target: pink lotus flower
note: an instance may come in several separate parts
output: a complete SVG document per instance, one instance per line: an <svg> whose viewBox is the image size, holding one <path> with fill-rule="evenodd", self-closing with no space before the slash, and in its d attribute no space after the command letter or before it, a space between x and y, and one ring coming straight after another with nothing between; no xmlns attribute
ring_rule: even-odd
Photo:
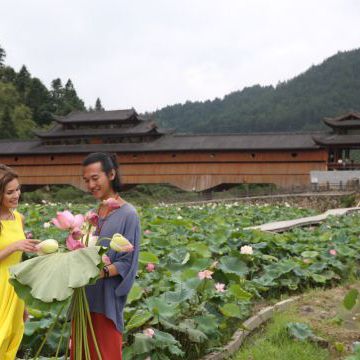
<svg viewBox="0 0 360 360"><path fill-rule="evenodd" d="M311 262L311 260L307 258L305 258L304 260L303 258L303 263L308 264L312 263Z"/></svg>
<svg viewBox="0 0 360 360"><path fill-rule="evenodd" d="M196 232L198 230L197 226L193 226L192 229L193 232Z"/></svg>
<svg viewBox="0 0 360 360"><path fill-rule="evenodd" d="M200 271L198 274L198 278L201 280L208 279L212 279L212 276L210 276L214 273L213 272L208 270L203 270L205 271Z"/></svg>
<svg viewBox="0 0 360 360"><path fill-rule="evenodd" d="M102 203L107 206L109 211L111 211L120 208L120 203L115 199L113 198L109 198L105 200L104 199Z"/></svg>
<svg viewBox="0 0 360 360"><path fill-rule="evenodd" d="M71 231L71 235L74 240L81 240L81 239L83 235L82 231L78 228L75 228Z"/></svg>
<svg viewBox="0 0 360 360"><path fill-rule="evenodd" d="M92 225L96 227L98 224L99 216L96 212L92 211L89 211L85 216L85 221Z"/></svg>
<svg viewBox="0 0 360 360"><path fill-rule="evenodd" d="M225 284L221 283L216 283L215 286L216 291L221 293L225 292Z"/></svg>
<svg viewBox="0 0 360 360"><path fill-rule="evenodd" d="M330 251L329 249L329 254L333 256L336 256L337 255L337 251L335 249L331 249Z"/></svg>
<svg viewBox="0 0 360 360"><path fill-rule="evenodd" d="M155 265L152 263L148 263L146 267L146 270L149 272L153 272L155 269Z"/></svg>
<svg viewBox="0 0 360 360"><path fill-rule="evenodd" d="M84 219L83 215L79 214L74 216L70 211L66 210L62 212L58 212L56 218L52 219L53 224L60 229L64 230L68 230L76 228L81 228L82 225L84 221Z"/></svg>
<svg viewBox="0 0 360 360"><path fill-rule="evenodd" d="M69 250L76 250L82 248L86 247L85 246L82 242L73 238L72 234L70 234L67 239L66 241L66 245Z"/></svg>
<svg viewBox="0 0 360 360"><path fill-rule="evenodd" d="M148 229L144 231L144 235L149 235L153 232L152 231Z"/></svg>
<svg viewBox="0 0 360 360"><path fill-rule="evenodd" d="M155 332L152 328L148 328L144 330L143 329L143 334L147 336L152 338L155 334Z"/></svg>
<svg viewBox="0 0 360 360"><path fill-rule="evenodd" d="M102 255L102 260L106 267L107 266L111 264L111 261L109 257L105 254Z"/></svg>

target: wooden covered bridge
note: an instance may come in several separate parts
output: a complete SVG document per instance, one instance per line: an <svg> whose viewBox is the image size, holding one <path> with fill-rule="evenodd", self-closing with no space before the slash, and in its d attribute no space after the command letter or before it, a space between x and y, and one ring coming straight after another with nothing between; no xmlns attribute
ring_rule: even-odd
<svg viewBox="0 0 360 360"><path fill-rule="evenodd" d="M81 164L84 157L90 152L105 151L116 153L121 164L122 182L127 185L146 184L171 184L188 191L202 191L224 184L252 183L257 184L275 184L280 187L305 186L310 184L310 174L311 170L326 171L329 165L329 146L326 142L333 133L269 133L247 134L184 135L160 129L154 121L143 119L133 109L127 110L92 112L74 112L65 117L55 117L56 124L48 131L36 131L37 139L30 141L0 141L0 161L16 169L25 185L69 184L83 189ZM360 130L360 116L354 120ZM337 142L343 134L335 136ZM359 144L360 134L355 137ZM337 122L347 120L337 118Z"/></svg>

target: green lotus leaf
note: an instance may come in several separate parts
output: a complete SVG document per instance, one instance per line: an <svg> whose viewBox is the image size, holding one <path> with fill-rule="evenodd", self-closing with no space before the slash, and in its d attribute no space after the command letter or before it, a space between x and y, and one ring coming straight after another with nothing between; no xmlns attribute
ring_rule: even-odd
<svg viewBox="0 0 360 360"><path fill-rule="evenodd" d="M301 254L302 257L307 258L316 258L319 254L319 252L317 251L303 251Z"/></svg>
<svg viewBox="0 0 360 360"><path fill-rule="evenodd" d="M356 289L351 289L346 295L343 301L343 303L344 307L348 310L350 310L355 306L358 301L359 298L360 300L359 291Z"/></svg>
<svg viewBox="0 0 360 360"><path fill-rule="evenodd" d="M229 287L229 292L238 300L244 301L248 301L251 299L252 295L248 292L244 290L241 286L237 284L234 284Z"/></svg>
<svg viewBox="0 0 360 360"><path fill-rule="evenodd" d="M32 297L46 303L51 303L54 301L61 301L65 300L71 296L75 288L83 287L88 284L98 276L99 272L98 266L101 262L101 258L96 247L90 247L68 252L60 253L55 253L43 256L39 256L20 263L10 268L10 278L12 283L19 283L29 288ZM21 298L25 294L19 294ZM15 289L19 288L15 284Z"/></svg>
<svg viewBox="0 0 360 360"><path fill-rule="evenodd" d="M297 322L291 322L287 324L287 328L290 334L294 337L299 340L305 340L314 336L312 331L308 324Z"/></svg>
<svg viewBox="0 0 360 360"><path fill-rule="evenodd" d="M141 251L139 254L139 263L146 264L150 263L159 264L159 258L153 253L145 251Z"/></svg>
<svg viewBox="0 0 360 360"><path fill-rule="evenodd" d="M228 303L221 307L220 306L220 311L224 316L229 317L234 317L239 318L241 319L244 315L240 308L237 304L233 303Z"/></svg>
<svg viewBox="0 0 360 360"><path fill-rule="evenodd" d="M131 304L131 303L140 299L141 299L142 296L144 292L144 289L136 283L135 283L131 289L130 293L128 294L127 303L127 304Z"/></svg>
<svg viewBox="0 0 360 360"><path fill-rule="evenodd" d="M129 331L140 327L153 317L153 314L146 310L140 309L135 312L135 313L130 319L127 323L126 328L127 331Z"/></svg>
<svg viewBox="0 0 360 360"><path fill-rule="evenodd" d="M245 262L241 261L239 258L235 257L227 256L225 256L221 258L220 263L220 269L225 273L233 273L237 275L242 276L246 275L249 271L249 270Z"/></svg>

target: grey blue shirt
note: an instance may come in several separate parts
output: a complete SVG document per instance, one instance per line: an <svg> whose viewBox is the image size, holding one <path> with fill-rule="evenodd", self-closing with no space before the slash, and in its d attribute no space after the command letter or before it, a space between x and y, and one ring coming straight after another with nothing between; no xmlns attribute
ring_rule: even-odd
<svg viewBox="0 0 360 360"><path fill-rule="evenodd" d="M120 233L132 243L135 250L129 253L121 252L116 252L109 248L106 254L110 259L111 263L115 265L120 275L98 280L95 284L86 286L86 292L91 312L99 313L103 314L114 322L118 331L122 333L124 329L123 318L123 312L128 294L134 282L138 266L138 259L140 244L140 223L138 215L135 208L130 203L126 203L121 207L113 211L105 218L99 218L98 232L100 228L100 233L96 233L99 237L99 244L109 247L110 240L102 240L102 238L110 238L116 233Z"/></svg>

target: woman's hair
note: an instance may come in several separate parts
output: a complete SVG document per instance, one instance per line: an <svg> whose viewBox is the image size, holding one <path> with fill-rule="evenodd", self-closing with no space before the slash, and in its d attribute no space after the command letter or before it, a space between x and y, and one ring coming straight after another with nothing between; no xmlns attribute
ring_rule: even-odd
<svg viewBox="0 0 360 360"><path fill-rule="evenodd" d="M1 164L0 165L0 205L2 204L5 191L7 184L13 180L18 178L18 175L9 167L5 165ZM1 220L0 223L0 235L1 233L2 227Z"/></svg>
<svg viewBox="0 0 360 360"><path fill-rule="evenodd" d="M83 166L87 166L94 163L100 162L103 170L108 177L113 169L115 172L115 178L111 182L112 189L116 192L119 192L121 189L121 184L119 172L119 166L117 160L116 154L112 153L112 154L108 153L96 152L97 153L92 153L87 156L83 161Z"/></svg>

